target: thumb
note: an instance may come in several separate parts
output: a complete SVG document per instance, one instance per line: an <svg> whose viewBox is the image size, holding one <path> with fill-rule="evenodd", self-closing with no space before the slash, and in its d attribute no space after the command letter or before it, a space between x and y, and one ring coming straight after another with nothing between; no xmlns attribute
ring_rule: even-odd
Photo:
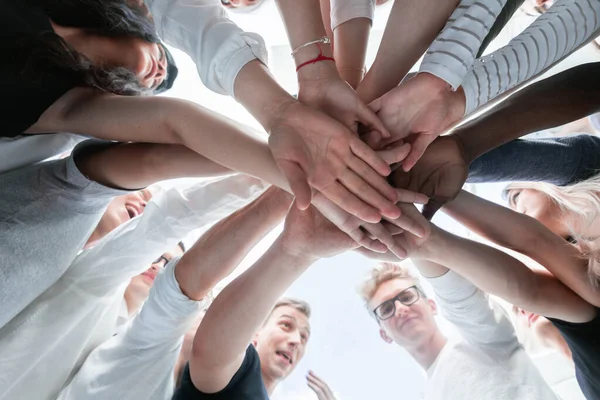
<svg viewBox="0 0 600 400"><path fill-rule="evenodd" d="M297 163L287 160L279 160L278 164L280 169L286 177L290 186L290 188L295 197L296 206L301 210L306 210L310 205L312 197L312 191L307 179L306 175Z"/></svg>
<svg viewBox="0 0 600 400"><path fill-rule="evenodd" d="M431 220L435 214L439 209L445 205L448 200L447 199L433 198L431 199L430 199L428 203L423 206L422 210L422 214L427 220Z"/></svg>
<svg viewBox="0 0 600 400"><path fill-rule="evenodd" d="M403 162L403 168L406 172L410 171L418 161L423 155L429 145L437 136L433 134L429 134L421 133L412 141L411 146L411 150L409 154Z"/></svg>
<svg viewBox="0 0 600 400"><path fill-rule="evenodd" d="M368 108L370 108L376 115L381 109L383 104L382 99L382 97L379 97L368 104Z"/></svg>

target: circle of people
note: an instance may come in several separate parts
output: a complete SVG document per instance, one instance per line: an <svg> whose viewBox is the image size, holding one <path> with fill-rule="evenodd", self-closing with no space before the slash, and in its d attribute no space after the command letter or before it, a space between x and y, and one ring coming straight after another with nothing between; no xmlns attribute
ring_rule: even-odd
<svg viewBox="0 0 600 400"><path fill-rule="evenodd" d="M426 400L501 399L560 399L543 379L514 332L526 328L574 363L579 388L587 400L600 399L600 232L597 221L600 210L600 138L585 134L541 140L524 140L519 137L574 121L600 111L600 63L583 64L525 86L600 34L600 2L593 0L534 1L540 17L504 47L481 56L524 0L395 0L375 61L364 69L375 0L274 0L286 29L298 79L298 95L287 94L268 71L266 46L259 35L242 30L226 16L228 12L253 12L268 0L2 0L0 15L6 59L0 67L5 96L0 165L0 399L177 399L267 399L301 360L310 339L310 306L302 300L282 297L291 284L320 259L352 250L382 262L372 269L358 290L373 321L372 334L403 347L427 373ZM165 43L192 57L202 81L213 92L234 97L263 126L262 133L192 102L155 95L171 89L179 71ZM252 248L283 220L284 229L268 250L213 298L213 287L233 272ZM461 190L465 183L512 182L505 191L508 208ZM453 235L429 222L440 209L494 246ZM320 400L335 400L332 388L311 370L306 382ZM152 183L182 177L212 178L188 187L159 190ZM451 341L441 332L434 318L439 312L460 331L461 341ZM211 226L189 250L181 241L191 230ZM489 294L512 304L512 311L499 306ZM421 279L432 285L435 300L422 289ZM401 262L409 258L422 278ZM519 254L540 264L533 269ZM417 73L408 72L423 57Z"/></svg>

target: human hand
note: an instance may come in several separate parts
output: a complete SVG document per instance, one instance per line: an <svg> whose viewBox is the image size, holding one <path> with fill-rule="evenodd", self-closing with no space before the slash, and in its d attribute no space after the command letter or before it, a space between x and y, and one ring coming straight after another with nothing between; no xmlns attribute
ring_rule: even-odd
<svg viewBox="0 0 600 400"><path fill-rule="evenodd" d="M316 375L313 371L309 371L308 375L306 377L308 386L316 393L318 400L336 400L336 398L326 382Z"/></svg>
<svg viewBox="0 0 600 400"><path fill-rule="evenodd" d="M394 204L398 200L396 192L384 178L390 171L389 164L405 157L408 151L408 146L400 147L378 154L337 121L298 102L291 102L282 108L271 126L271 134L269 138L269 146L277 164L286 177L295 196L297 205L304 210L310 204L312 193L310 185L320 192L344 210L367 222L378 222L382 215L391 218L399 217L399 213Z"/></svg>
<svg viewBox="0 0 600 400"><path fill-rule="evenodd" d="M373 101L370 105L391 133L391 137L386 139L374 131L369 132L363 139L373 148L379 148L398 139L405 139L411 143L411 152L403 162L402 166L405 171L409 171L416 163L433 140L464 115L465 107L465 100L463 90L452 91L444 81L428 73L419 73L381 97Z"/></svg>
<svg viewBox="0 0 600 400"><path fill-rule="evenodd" d="M395 262L399 262L408 257L414 257L419 256L424 245L429 241L434 227L424 216L420 214L417 208L412 204L399 204L404 217L413 225L421 228L421 234L417 236L411 232L415 231L414 226L409 229L398 229L398 226L387 226L388 232L393 235L396 245L405 249L405 257L399 257L390 250L383 253L378 252L363 247L356 249L357 252L369 258L381 261Z"/></svg>
<svg viewBox="0 0 600 400"><path fill-rule="evenodd" d="M360 99L352 87L342 79L333 65L324 64L311 69L301 69L298 74L299 88L298 99L310 107L323 112L340 122L354 133L358 134L359 125L367 131L385 138L391 137L386 127L373 111Z"/></svg>
<svg viewBox="0 0 600 400"><path fill-rule="evenodd" d="M298 257L314 259L328 258L359 246L351 237L339 229L319 212L313 205L305 210L292 206L289 211L285 221L284 228L282 235L282 241L283 247L287 253Z"/></svg>
<svg viewBox="0 0 600 400"><path fill-rule="evenodd" d="M401 215L397 218L380 223L367 223L348 213L337 206L320 193L317 193L313 199L313 203L318 210L335 225L349 236L358 244L375 252L384 253L389 250L399 258L404 258L406 255L406 250L394 240L393 233L406 230L410 231L419 236L426 233L424 229L408 217ZM426 203L427 199L425 196L406 191L399 190L398 193L400 200L411 204L415 202L420 203Z"/></svg>
<svg viewBox="0 0 600 400"><path fill-rule="evenodd" d="M397 170L392 173L391 180L394 186L422 193L429 197L429 201L423 208L423 215L430 220L438 210L447 202L453 199L458 195L468 176L468 164L465 159L460 143L454 135L438 137L427 149L413 168L408 172Z"/></svg>

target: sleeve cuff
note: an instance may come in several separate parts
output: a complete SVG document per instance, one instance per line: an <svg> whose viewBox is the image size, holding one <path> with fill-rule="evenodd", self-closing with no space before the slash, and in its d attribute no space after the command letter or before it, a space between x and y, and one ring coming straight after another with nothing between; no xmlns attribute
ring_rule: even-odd
<svg viewBox="0 0 600 400"><path fill-rule="evenodd" d="M348 0L344 0L342 5L333 4L331 12L331 27L334 31L339 25L356 18L367 18L372 21L374 16L375 2L374 0L365 0L360 3L362 4L346 4Z"/></svg>
<svg viewBox="0 0 600 400"><path fill-rule="evenodd" d="M451 270L448 271L448 272L441 276L433 278L425 278L432 287L437 297L441 298L448 301L459 300L472 296L478 289L470 282L458 274Z"/></svg>
<svg viewBox="0 0 600 400"><path fill-rule="evenodd" d="M470 114L474 111L479 107L479 92L477 82L478 78L471 74L464 81L462 84L466 102L465 103L465 116Z"/></svg>
<svg viewBox="0 0 600 400"><path fill-rule="evenodd" d="M462 74L456 72L439 63L431 61L426 61L424 60L420 67L419 73L427 72L445 81L455 90L461 85L464 78Z"/></svg>
<svg viewBox="0 0 600 400"><path fill-rule="evenodd" d="M220 85L207 85L208 88L218 93L224 94L225 93L235 98L234 88L237 75L244 66L251 61L257 59L265 65L268 65L268 55L264 41L258 34L252 33L243 33L241 36L245 43L237 50L231 50L223 49L222 52L228 56L215 63L223 68L218 72L219 78L214 81L220 83ZM211 83L211 80L206 81Z"/></svg>

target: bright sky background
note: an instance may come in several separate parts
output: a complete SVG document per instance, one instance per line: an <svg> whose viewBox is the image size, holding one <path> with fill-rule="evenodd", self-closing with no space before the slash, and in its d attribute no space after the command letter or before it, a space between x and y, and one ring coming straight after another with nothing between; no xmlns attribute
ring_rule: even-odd
<svg viewBox="0 0 600 400"><path fill-rule="evenodd" d="M415 400L420 399L424 389L425 375L418 365L397 345L388 345L380 339L376 323L368 316L355 290L357 284L374 263L354 253L349 253L317 263L288 290L288 295L304 299L312 305L313 311L311 322L313 333L305 356L292 375L278 387L272 399L277 400L317 399L306 384L305 376L310 368L327 381L340 400ZM295 74L284 28L272 1L255 14L231 16L243 29L261 34L269 47L269 66L281 85L293 94L296 90ZM194 63L183 53L173 50L180 72L174 87L167 95L188 99L242 122L262 130L258 124L243 107L230 98L216 94L205 88L199 79ZM368 63L372 62L383 32L392 2L377 9L368 56ZM492 50L503 45L531 22L531 18L521 17L512 23L489 48ZM263 253L279 232L275 231L259 244L240 267L240 271L246 268ZM479 185L476 189L478 194L499 202L499 192L504 185ZM434 221L446 229L460 235L468 235L462 227L440 214ZM574 61L568 61L568 66L598 58L598 52L586 47L579 52ZM453 335L453 328L440 317L439 322L447 335Z"/></svg>

